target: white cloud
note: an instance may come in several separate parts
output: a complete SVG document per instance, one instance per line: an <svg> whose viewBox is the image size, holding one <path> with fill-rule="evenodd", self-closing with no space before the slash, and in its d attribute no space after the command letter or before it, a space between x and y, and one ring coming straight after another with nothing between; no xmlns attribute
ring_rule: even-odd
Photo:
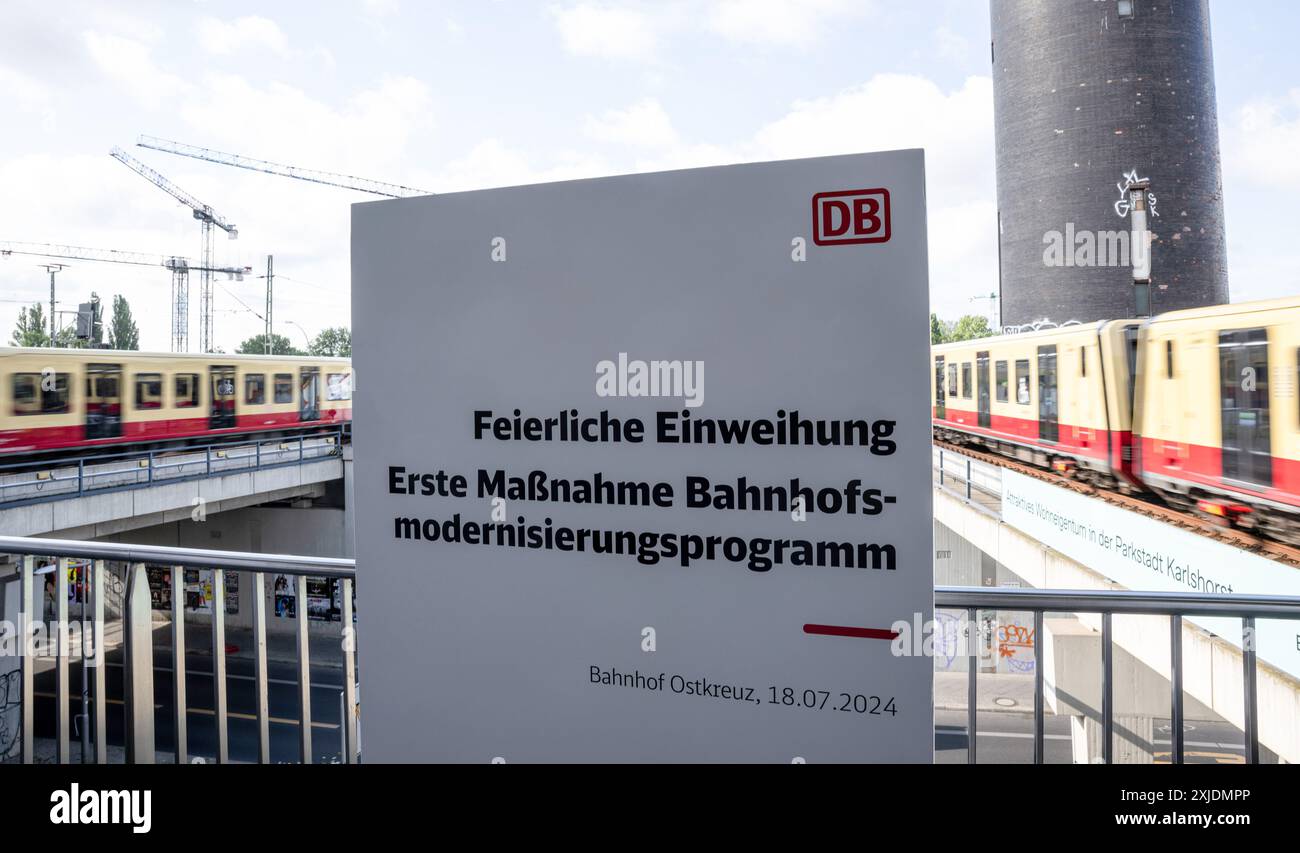
<svg viewBox="0 0 1300 853"><path fill-rule="evenodd" d="M633 104L626 109L608 111L599 117L587 116L584 129L587 135L599 141L615 143L637 147L657 148L671 146L677 142L678 136L666 111L656 99L647 98Z"/></svg>
<svg viewBox="0 0 1300 853"><path fill-rule="evenodd" d="M49 87L30 76L9 68L0 67L0 92L4 92L9 104L24 112L40 116L43 130L51 133L55 128L56 113L53 104L53 95Z"/></svg>
<svg viewBox="0 0 1300 853"><path fill-rule="evenodd" d="M1225 169L1230 169L1242 178L1263 186L1284 185L1292 189L1300 189L1300 158L1295 157L1300 148L1300 88L1290 90L1284 97L1262 98L1249 102L1236 113L1223 133Z"/></svg>
<svg viewBox="0 0 1300 853"><path fill-rule="evenodd" d="M715 0L708 16L709 27L718 34L732 41L755 44L768 44L803 47L815 41L833 19L866 13L866 3L850 0Z"/></svg>
<svg viewBox="0 0 1300 853"><path fill-rule="evenodd" d="M605 4L582 3L566 8L553 8L551 11L566 50L574 55L623 60L646 60L654 55L657 45L657 22L648 14L635 8L619 8Z"/></svg>
<svg viewBox="0 0 1300 853"><path fill-rule="evenodd" d="M969 40L946 25L941 25L934 33L934 38L939 57L958 62L964 61L968 55L969 47Z"/></svg>
<svg viewBox="0 0 1300 853"><path fill-rule="evenodd" d="M197 34L200 46L209 53L215 55L229 55L241 50L260 47L282 55L288 51L288 40L275 21L257 16L244 16L229 22L209 17L202 18L197 25Z"/></svg>
<svg viewBox="0 0 1300 853"><path fill-rule="evenodd" d="M106 76L117 82L141 105L151 109L157 108L167 98L187 91L191 87L179 77L161 70L153 61L150 47L143 42L117 35L88 31L83 34L84 43L92 60Z"/></svg>

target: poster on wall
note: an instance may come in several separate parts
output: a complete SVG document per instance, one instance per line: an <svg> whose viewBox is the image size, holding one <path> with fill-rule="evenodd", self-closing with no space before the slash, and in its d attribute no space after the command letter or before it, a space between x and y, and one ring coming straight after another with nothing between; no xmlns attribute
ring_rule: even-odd
<svg viewBox="0 0 1300 853"><path fill-rule="evenodd" d="M276 575L272 583L273 611L276 617L283 618L296 618L297 606L295 590L295 586L291 578L286 575Z"/></svg>
<svg viewBox="0 0 1300 853"><path fill-rule="evenodd" d="M357 564L381 567L362 583L361 651L368 701L362 723L368 761L921 762L933 756L932 662L898 628L931 621L933 597L926 220L923 152L912 150L643 174L355 204L352 221L354 362L367 379L354 390Z"/></svg>
<svg viewBox="0 0 1300 853"><path fill-rule="evenodd" d="M172 610L172 567L147 567L146 574L150 590L152 610L168 611Z"/></svg>

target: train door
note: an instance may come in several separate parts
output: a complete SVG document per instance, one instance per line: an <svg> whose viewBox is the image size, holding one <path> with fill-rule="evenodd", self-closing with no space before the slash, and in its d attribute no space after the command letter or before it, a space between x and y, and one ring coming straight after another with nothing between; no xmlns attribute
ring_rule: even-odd
<svg viewBox="0 0 1300 853"><path fill-rule="evenodd" d="M1269 406L1267 329L1222 331L1219 335L1219 349L1222 433L1222 478L1266 486L1272 485L1270 416Z"/></svg>
<svg viewBox="0 0 1300 853"><path fill-rule="evenodd" d="M987 351L977 352L977 384L978 426L985 428L991 427L991 402L989 369L990 371L989 355Z"/></svg>
<svg viewBox="0 0 1300 853"><path fill-rule="evenodd" d="M315 367L302 367L300 371L300 421L304 422L319 420L320 416L319 400L320 386L319 369Z"/></svg>
<svg viewBox="0 0 1300 853"><path fill-rule="evenodd" d="M88 364L86 379L86 402L84 432L85 440L116 438L121 436L121 406L122 370L120 364L93 364Z"/></svg>
<svg viewBox="0 0 1300 853"><path fill-rule="evenodd" d="M210 429L224 429L236 427L235 401L236 397L236 368L232 366L215 366L210 366Z"/></svg>
<svg viewBox="0 0 1300 853"><path fill-rule="evenodd" d="M1038 346L1037 352L1038 364L1038 384L1039 406L1038 414L1039 428L1039 439L1056 443L1059 439L1059 415L1057 369L1057 349L1055 345Z"/></svg>
<svg viewBox="0 0 1300 853"><path fill-rule="evenodd" d="M934 364L935 400L935 417L941 420L946 418L945 373L945 360L943 356L936 356Z"/></svg>

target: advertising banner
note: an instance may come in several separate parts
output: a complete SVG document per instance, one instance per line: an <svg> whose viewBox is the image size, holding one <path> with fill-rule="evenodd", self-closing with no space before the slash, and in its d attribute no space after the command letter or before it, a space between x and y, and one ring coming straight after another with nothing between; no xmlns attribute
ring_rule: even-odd
<svg viewBox="0 0 1300 853"><path fill-rule="evenodd" d="M752 762L931 761L933 752L932 660L896 646L893 626L932 618L932 568L926 223L923 152L901 151L606 178L357 204L352 229L357 559L363 573L358 631L367 695L362 738L371 761L748 761Z"/></svg>

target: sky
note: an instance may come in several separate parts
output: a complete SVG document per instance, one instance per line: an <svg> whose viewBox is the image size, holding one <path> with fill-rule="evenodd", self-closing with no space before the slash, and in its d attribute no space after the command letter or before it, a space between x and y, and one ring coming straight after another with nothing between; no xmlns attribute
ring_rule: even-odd
<svg viewBox="0 0 1300 853"><path fill-rule="evenodd" d="M926 148L932 310L947 318L988 311L987 295L997 283L996 204L988 10L979 0L660 0L653 2L338 0L307 3L0 0L0 239L199 257L199 228L187 209L107 155L120 145L240 227L237 241L217 236L215 259L220 266L252 266L257 277L274 254L276 331L300 346L323 327L349 325L349 205L375 197L231 168L134 147L141 133L308 168L346 173L442 192L641 171L910 147ZM1289 212L1300 183L1300 55L1294 49L1300 5L1284 0L1211 0L1224 179L1230 287L1234 301L1300 293L1300 245ZM120 293L132 303L144 349L168 350L170 275L163 269L74 261L58 278L60 310L72 310L95 290L106 303ZM263 329L264 281L253 276L215 286L215 341L227 353ZM48 279L38 257L0 257L0 343L7 343L21 304L48 300ZM197 348L198 287L192 277L191 348Z"/></svg>

